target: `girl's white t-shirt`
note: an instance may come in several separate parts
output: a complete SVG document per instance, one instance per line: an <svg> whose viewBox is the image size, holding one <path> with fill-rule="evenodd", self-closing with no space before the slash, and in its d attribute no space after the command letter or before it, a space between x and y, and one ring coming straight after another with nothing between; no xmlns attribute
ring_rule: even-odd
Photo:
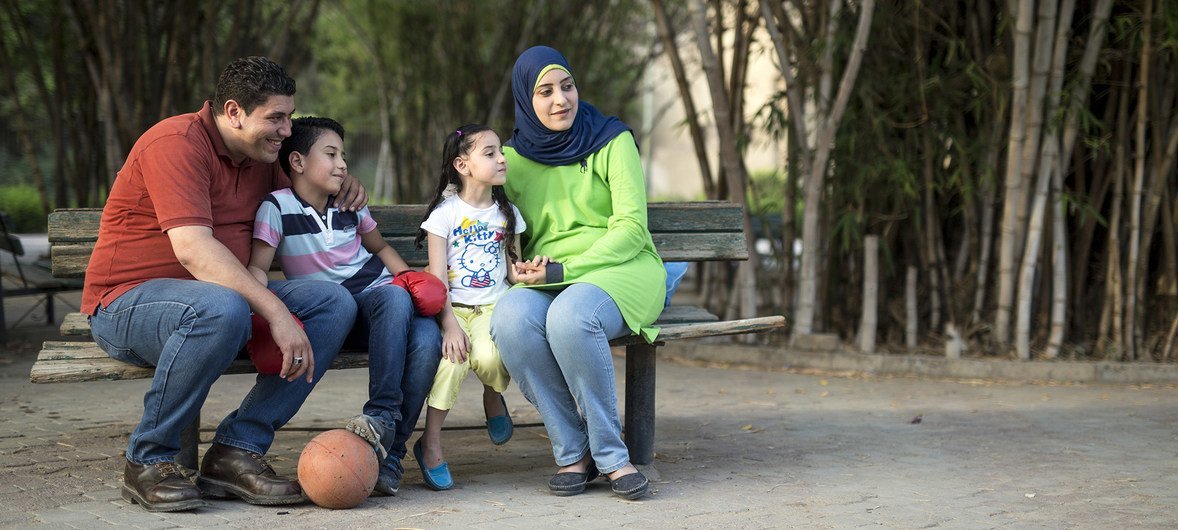
<svg viewBox="0 0 1178 530"><path fill-rule="evenodd" d="M454 194L443 200L420 226L427 232L447 239L447 269L451 302L467 305L482 305L493 304L509 287L507 280L507 250L504 246L506 231L506 218L495 203L487 208L474 208ZM515 216L515 231L518 235L526 230L526 225L518 210L512 204L512 210Z"/></svg>

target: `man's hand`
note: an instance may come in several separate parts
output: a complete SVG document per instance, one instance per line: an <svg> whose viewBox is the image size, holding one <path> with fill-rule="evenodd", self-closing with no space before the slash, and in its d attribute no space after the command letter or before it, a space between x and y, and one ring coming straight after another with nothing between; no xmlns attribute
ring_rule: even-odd
<svg viewBox="0 0 1178 530"><path fill-rule="evenodd" d="M293 381L301 376L305 376L307 382L312 384L314 376L314 355L308 338L302 327L300 327L288 312L284 318L277 318L270 321L270 330L275 343L283 354L282 368L278 375L289 381Z"/></svg>
<svg viewBox="0 0 1178 530"><path fill-rule="evenodd" d="M349 173L345 175L340 190L335 197L335 203L332 205L342 211L357 211L363 208L367 204L368 198L366 191L358 179Z"/></svg>

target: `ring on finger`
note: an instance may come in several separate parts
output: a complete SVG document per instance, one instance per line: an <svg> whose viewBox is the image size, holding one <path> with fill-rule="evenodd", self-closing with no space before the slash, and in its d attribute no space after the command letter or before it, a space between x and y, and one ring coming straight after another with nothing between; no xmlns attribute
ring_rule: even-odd
<svg viewBox="0 0 1178 530"><path fill-rule="evenodd" d="M303 362L303 357L299 356L297 356L293 358L293 364L297 365L301 365Z"/></svg>

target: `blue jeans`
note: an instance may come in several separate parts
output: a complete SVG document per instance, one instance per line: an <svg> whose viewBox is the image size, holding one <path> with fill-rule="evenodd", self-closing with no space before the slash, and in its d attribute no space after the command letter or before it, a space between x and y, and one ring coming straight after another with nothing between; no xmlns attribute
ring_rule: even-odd
<svg viewBox="0 0 1178 530"><path fill-rule="evenodd" d="M615 471L629 463L628 449L622 441L612 355L607 341L630 333L616 304L603 290L591 284L577 283L559 291L518 288L510 290L497 302L491 323L491 333L509 373L515 378L523 394L539 411L549 436L556 462L560 467L574 464L590 452L598 469L605 474Z"/></svg>
<svg viewBox="0 0 1178 530"><path fill-rule="evenodd" d="M369 352L369 398L363 408L363 413L380 419L385 425L386 431L395 430L382 471L401 478L403 470L400 462L407 452L406 444L412 434L432 385L441 355L441 334L435 319L416 315L410 295L402 288L393 284L367 289L355 296L358 311L356 321L348 340L348 344L367 348Z"/></svg>
<svg viewBox="0 0 1178 530"><path fill-rule="evenodd" d="M137 365L157 367L150 388L144 398L144 415L131 436L126 454L130 462L149 465L174 460L179 450L181 431L198 418L210 388L241 351L251 332L250 309L245 299L233 290L212 283L192 280L156 279L144 283L123 294L90 319L93 338L111 358ZM222 419L213 441L264 455L269 450L275 431L293 417L315 385L302 378L289 382L279 377L259 375L238 409ZM335 283L316 281L272 281L268 287L302 320L315 355L315 382L319 381L338 352L349 328L355 316L355 304L347 290Z"/></svg>

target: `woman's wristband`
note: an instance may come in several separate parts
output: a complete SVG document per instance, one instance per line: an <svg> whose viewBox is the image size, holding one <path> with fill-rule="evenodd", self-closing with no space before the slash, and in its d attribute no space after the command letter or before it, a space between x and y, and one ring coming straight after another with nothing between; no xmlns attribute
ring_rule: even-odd
<svg viewBox="0 0 1178 530"><path fill-rule="evenodd" d="M551 284L556 283L560 283L564 281L563 265L560 263L551 262L546 265L545 272L545 283Z"/></svg>

